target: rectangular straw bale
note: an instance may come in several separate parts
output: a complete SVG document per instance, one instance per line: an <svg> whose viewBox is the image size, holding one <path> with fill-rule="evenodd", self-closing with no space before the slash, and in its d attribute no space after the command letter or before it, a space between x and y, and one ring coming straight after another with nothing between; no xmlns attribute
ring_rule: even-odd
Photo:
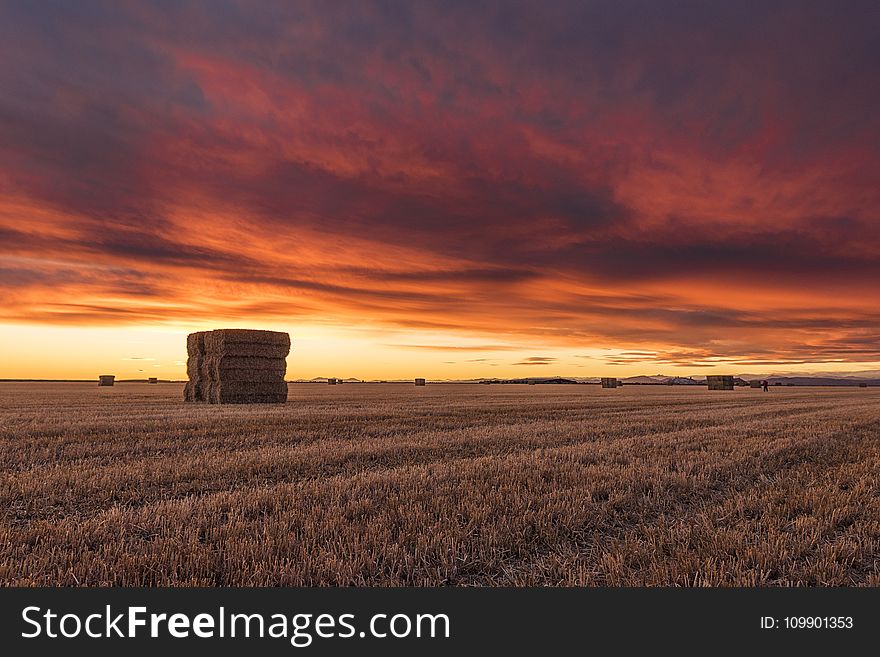
<svg viewBox="0 0 880 657"><path fill-rule="evenodd" d="M285 372L277 369L229 369L216 367L209 364L203 368L203 374L202 378L207 381L240 382L267 383L272 383L283 382L285 379Z"/></svg>
<svg viewBox="0 0 880 657"><path fill-rule="evenodd" d="M286 382L241 382L213 381L206 384L207 396L212 399L219 394L228 395L263 395L286 394L288 389Z"/></svg>
<svg viewBox="0 0 880 657"><path fill-rule="evenodd" d="M196 402L205 401L202 391L202 384L197 381L189 380L184 387L184 400L188 402Z"/></svg>
<svg viewBox="0 0 880 657"><path fill-rule="evenodd" d="M286 385L269 384L274 387L260 387L256 388L251 384L246 384L239 388L225 384L213 383L205 387L205 400L213 404L234 403L281 403L286 401L288 394ZM256 384L262 386L266 384Z"/></svg>
<svg viewBox="0 0 880 657"><path fill-rule="evenodd" d="M187 337L187 350L188 356L197 356L204 355L205 351L205 336L210 332L204 331L191 333Z"/></svg>
<svg viewBox="0 0 880 657"><path fill-rule="evenodd" d="M249 357L268 358L286 358L290 351L289 346L284 345L235 342L214 346L208 346L205 353L210 356Z"/></svg>
<svg viewBox="0 0 880 657"><path fill-rule="evenodd" d="M277 371L283 374L286 372L286 358L269 358L229 356L221 355L209 355L202 360L203 367L207 366L210 371L215 371L236 370L241 369L248 370Z"/></svg>
<svg viewBox="0 0 880 657"><path fill-rule="evenodd" d="M204 357L198 356L190 356L187 360L187 375L190 380L202 376L202 365L205 359Z"/></svg>
<svg viewBox="0 0 880 657"><path fill-rule="evenodd" d="M215 331L194 333L189 336L187 342L189 358L187 364L189 381L184 388L184 396L187 401L207 401L211 403L282 403L287 400L287 385L284 379L286 372L286 357L290 350L290 339L288 334L279 332L244 329L220 329Z"/></svg>
<svg viewBox="0 0 880 657"><path fill-rule="evenodd" d="M734 377L731 375L708 375L707 380L708 390L734 390Z"/></svg>
<svg viewBox="0 0 880 657"><path fill-rule="evenodd" d="M618 379L615 377L601 377L601 388L618 388Z"/></svg>
<svg viewBox="0 0 880 657"><path fill-rule="evenodd" d="M205 349L212 352L224 352L234 344L269 345L286 348L285 356L289 353L290 345L290 335L282 332L246 329L220 329L211 332L205 339Z"/></svg>
<svg viewBox="0 0 880 657"><path fill-rule="evenodd" d="M210 357L206 356L200 360L198 370L196 375L203 384L206 384L216 379Z"/></svg>
<svg viewBox="0 0 880 657"><path fill-rule="evenodd" d="M259 395L261 394L231 394L218 392L215 396L210 399L210 403L217 404L264 404L269 403L282 404L287 402L288 397L287 393Z"/></svg>

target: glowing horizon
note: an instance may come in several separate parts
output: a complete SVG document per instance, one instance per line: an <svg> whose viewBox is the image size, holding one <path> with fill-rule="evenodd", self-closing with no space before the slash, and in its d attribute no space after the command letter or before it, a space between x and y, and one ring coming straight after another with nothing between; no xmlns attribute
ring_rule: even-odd
<svg viewBox="0 0 880 657"><path fill-rule="evenodd" d="M656 12L650 2L458 7L425 3L332 7L322 3L281 3L263 12L238 3L156 7L84 2L51 8L24 4L0 8L0 355L0 378L92 378L105 370L125 378L185 378L185 333L207 327L275 328L292 334L288 379L320 377L464 379L490 377L858 371L880 369L880 162L876 48L871 6L836 13L824 3L780 3L773 7L682 5Z"/></svg>

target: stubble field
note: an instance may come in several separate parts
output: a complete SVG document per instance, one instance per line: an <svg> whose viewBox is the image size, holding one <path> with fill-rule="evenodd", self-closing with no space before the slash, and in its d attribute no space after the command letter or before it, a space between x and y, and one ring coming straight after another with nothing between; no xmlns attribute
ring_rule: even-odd
<svg viewBox="0 0 880 657"><path fill-rule="evenodd" d="M287 405L219 406L183 404L182 385L0 383L0 585L579 585L880 585L880 389L798 388L712 392L703 389L631 386L612 391L590 386L403 385L399 384L291 385Z"/></svg>

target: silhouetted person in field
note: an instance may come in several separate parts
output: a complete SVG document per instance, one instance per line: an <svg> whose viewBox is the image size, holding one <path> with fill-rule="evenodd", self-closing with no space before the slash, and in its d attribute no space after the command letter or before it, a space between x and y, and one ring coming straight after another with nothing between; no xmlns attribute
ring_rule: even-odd
<svg viewBox="0 0 880 657"><path fill-rule="evenodd" d="M762 381L763 391L765 392L769 392L769 382L768 380L764 380Z"/></svg>

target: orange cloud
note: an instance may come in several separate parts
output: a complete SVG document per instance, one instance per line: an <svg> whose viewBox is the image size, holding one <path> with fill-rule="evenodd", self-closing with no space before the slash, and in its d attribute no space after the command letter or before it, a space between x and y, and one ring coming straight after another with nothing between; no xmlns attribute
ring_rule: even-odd
<svg viewBox="0 0 880 657"><path fill-rule="evenodd" d="M473 344L629 350L607 362L687 365L853 363L880 362L877 315L870 302L880 291L880 163L872 144L879 127L871 22L809 2L764 9L697 5L660 14L641 2L638 21L613 8L560 3L548 12L523 6L489 9L359 5L342 10L319 3L257 11L234 3L209 13L197 7L10 7L3 9L0 128L0 322L70 325L183 325L196 322L280 321L401 332L416 346L424 333L473 340Z"/></svg>

